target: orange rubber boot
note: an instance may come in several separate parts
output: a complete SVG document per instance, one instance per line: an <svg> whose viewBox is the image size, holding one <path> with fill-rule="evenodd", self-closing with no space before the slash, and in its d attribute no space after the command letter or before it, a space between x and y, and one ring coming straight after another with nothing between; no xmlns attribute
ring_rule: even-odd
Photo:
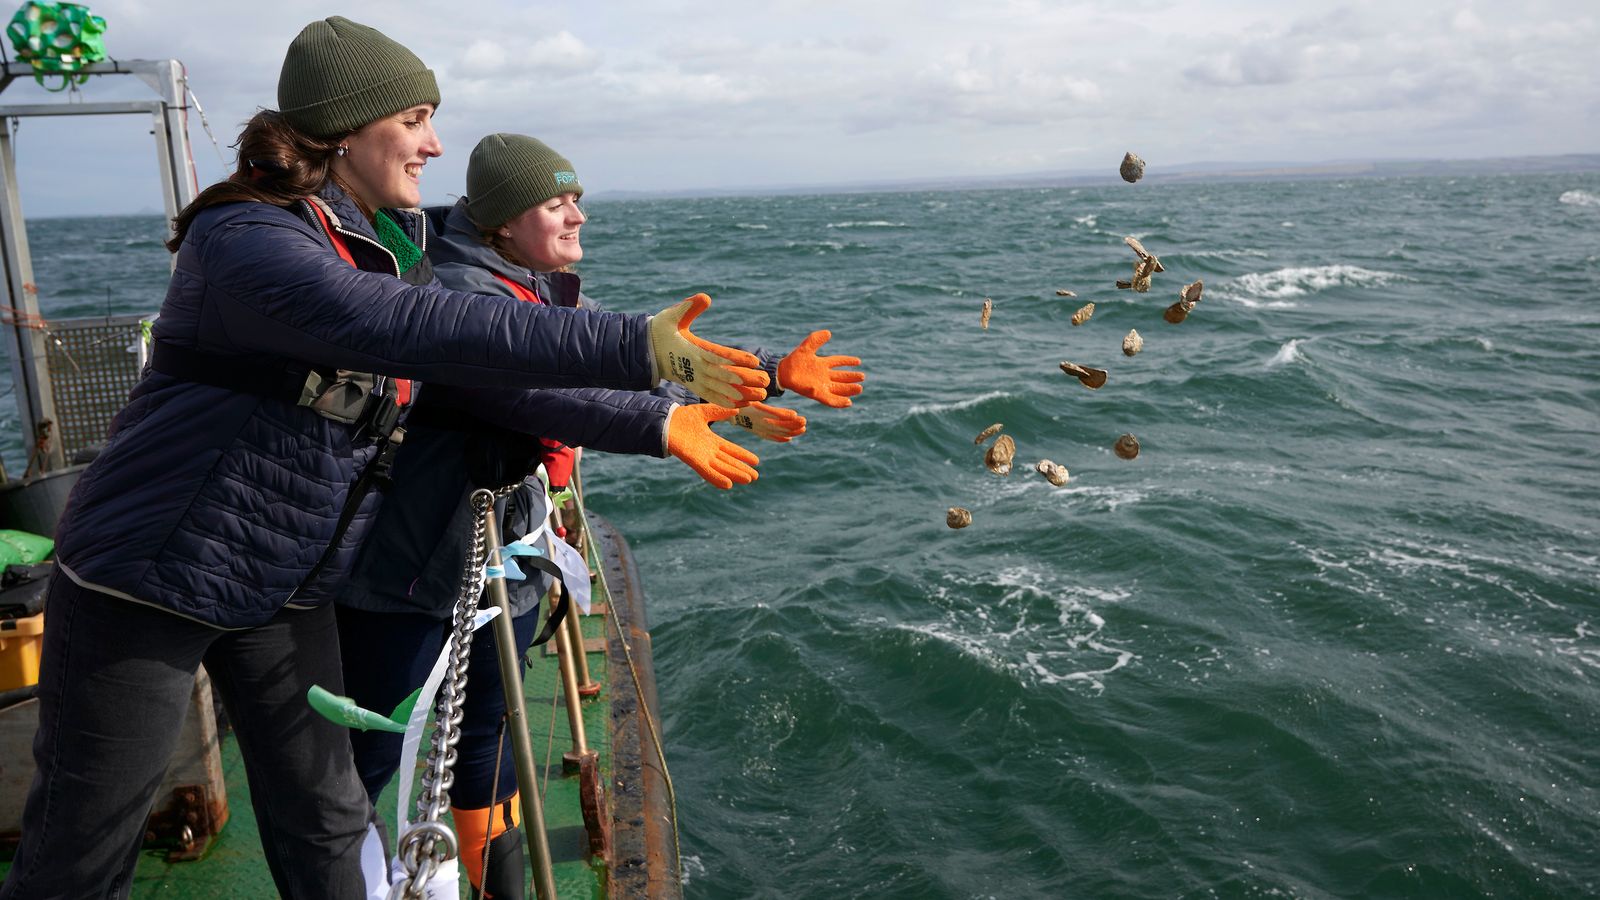
<svg viewBox="0 0 1600 900"><path fill-rule="evenodd" d="M493 807L468 810L452 807L451 811L456 827L459 845L459 858L472 886L472 897L487 900L518 898L525 896L527 888L524 872L524 857L519 796L515 795ZM485 849L489 860L485 866Z"/></svg>

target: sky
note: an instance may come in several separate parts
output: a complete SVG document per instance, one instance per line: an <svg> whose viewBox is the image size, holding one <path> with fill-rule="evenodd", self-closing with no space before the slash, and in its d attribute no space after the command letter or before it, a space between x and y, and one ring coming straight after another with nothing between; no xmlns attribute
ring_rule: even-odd
<svg viewBox="0 0 1600 900"><path fill-rule="evenodd" d="M258 106L273 107L283 52L304 24L335 13L378 28L416 52L438 74L443 100L436 122L446 153L426 166L424 198L441 203L461 192L469 149L486 133L509 131L535 135L572 160L591 198L622 191L752 190L1053 172L1114 171L1124 152L1133 149L1152 167L1203 162L1307 163L1364 159L1466 158L1600 152L1600 7L1591 0L1304 2L913 2L909 0L686 2L635 0L543 3L506 0L203 3L174 0L100 0L89 7L108 21L105 43L113 58L181 58L221 150L191 121L201 184L221 178L239 128ZM24 213L31 216L160 211L152 142L142 119L27 119L16 136ZM81 90L87 101L149 96L134 78L96 78ZM5 90L6 104L60 100L23 81Z"/></svg>

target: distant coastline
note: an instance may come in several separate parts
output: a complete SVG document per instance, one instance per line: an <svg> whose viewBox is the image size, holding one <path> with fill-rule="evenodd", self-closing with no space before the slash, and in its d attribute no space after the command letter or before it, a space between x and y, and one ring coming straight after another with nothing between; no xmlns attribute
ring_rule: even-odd
<svg viewBox="0 0 1600 900"><path fill-rule="evenodd" d="M1259 162L1215 162L1169 165L1151 164L1140 184L1307 180L1401 177L1457 177L1600 172L1600 153L1457 159L1354 160L1311 163ZM588 195L591 199L616 201L729 197L782 196L1091 186L1122 183L1113 160L1104 171L1078 170L1048 171L995 176L975 175L837 183L654 190L593 190ZM108 217L157 218L163 214L158 210L146 209L137 212L101 214ZM451 205L457 197L453 193L444 199L427 198L423 205ZM73 215L30 215L27 220L86 217Z"/></svg>
<svg viewBox="0 0 1600 900"><path fill-rule="evenodd" d="M1402 177L1443 177L1600 172L1600 153L1455 159L1350 160L1309 163L1262 162L1220 162L1150 165L1140 184ZM1064 187L1121 183L1115 158L1102 170L1045 171L998 176L959 176L846 183L647 191L594 191L592 197L605 200L671 199L703 197L862 193L999 188Z"/></svg>

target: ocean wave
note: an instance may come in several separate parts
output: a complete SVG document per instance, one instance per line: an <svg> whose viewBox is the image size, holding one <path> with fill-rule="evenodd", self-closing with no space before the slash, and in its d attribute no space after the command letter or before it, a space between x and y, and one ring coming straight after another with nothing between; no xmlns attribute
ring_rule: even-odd
<svg viewBox="0 0 1600 900"><path fill-rule="evenodd" d="M829 223L825 226L830 229L841 228L905 228L910 226L903 222L892 222L884 220L873 220L869 221Z"/></svg>
<svg viewBox="0 0 1600 900"><path fill-rule="evenodd" d="M932 404L915 404L909 408L908 415L917 415L934 414L969 408L992 400L1005 398L1011 396L1007 391L995 391L953 402Z"/></svg>
<svg viewBox="0 0 1600 900"><path fill-rule="evenodd" d="M1267 363L1268 368L1272 368L1304 360L1304 355L1298 350L1304 339L1290 339L1281 346L1277 352Z"/></svg>
<svg viewBox="0 0 1600 900"><path fill-rule="evenodd" d="M842 242L834 241L786 241L785 248L790 249L812 250L818 254L843 251L846 245Z"/></svg>
<svg viewBox="0 0 1600 900"><path fill-rule="evenodd" d="M1241 257L1266 258L1270 256L1265 250L1246 248L1244 249L1190 250L1185 250L1170 254L1174 256L1203 258L1237 258Z"/></svg>
<svg viewBox="0 0 1600 900"><path fill-rule="evenodd" d="M1114 512L1121 505L1139 503L1147 497L1145 492L1130 488L1089 485L1072 485L1056 489L1052 492L1076 499L1083 499L1109 512Z"/></svg>
<svg viewBox="0 0 1600 900"><path fill-rule="evenodd" d="M749 223L737 222L734 227L739 229L754 230L769 230L769 225L762 223Z"/></svg>
<svg viewBox="0 0 1600 900"><path fill-rule="evenodd" d="M1086 214L1086 215L1074 217L1073 221L1078 224L1092 229L1096 227L1097 223L1097 216L1093 214Z"/></svg>
<svg viewBox="0 0 1600 900"><path fill-rule="evenodd" d="M1232 285L1256 297L1279 299L1302 296L1340 286L1377 287L1399 280L1406 280L1405 276L1395 273L1342 264L1318 266L1288 267L1262 273L1247 273L1232 280Z"/></svg>
<svg viewBox="0 0 1600 900"><path fill-rule="evenodd" d="M1582 190L1570 190L1561 194L1558 202L1562 204L1586 207L1600 206L1600 197Z"/></svg>

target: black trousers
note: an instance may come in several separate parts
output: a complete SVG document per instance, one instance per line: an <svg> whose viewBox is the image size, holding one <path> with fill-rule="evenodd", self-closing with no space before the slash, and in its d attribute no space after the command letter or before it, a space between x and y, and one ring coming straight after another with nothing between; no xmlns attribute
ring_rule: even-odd
<svg viewBox="0 0 1600 900"><path fill-rule="evenodd" d="M413 613L381 613L338 607L338 616L348 695L364 707L386 714L424 681L446 639L448 622ZM468 678L453 783L449 790L452 805L464 809L481 809L510 798L518 789L509 733L502 734L501 721L507 711L493 626L487 624L475 634L471 647ZM401 765L402 735L375 730L349 732L359 774L374 802ZM512 620L519 657L528 650L539 623L539 607Z"/></svg>
<svg viewBox="0 0 1600 900"><path fill-rule="evenodd" d="M305 698L311 684L344 693L334 610L283 610L263 627L225 632L154 608L81 588L57 569L47 602L39 688L40 724L33 747L37 771L26 802L22 838L9 876L0 889L0 900L126 897L148 817L186 714L197 668L203 661L227 709L244 758L263 849L279 894L289 898L365 898L358 853L368 825L370 806L355 770L346 730L314 713Z"/></svg>

